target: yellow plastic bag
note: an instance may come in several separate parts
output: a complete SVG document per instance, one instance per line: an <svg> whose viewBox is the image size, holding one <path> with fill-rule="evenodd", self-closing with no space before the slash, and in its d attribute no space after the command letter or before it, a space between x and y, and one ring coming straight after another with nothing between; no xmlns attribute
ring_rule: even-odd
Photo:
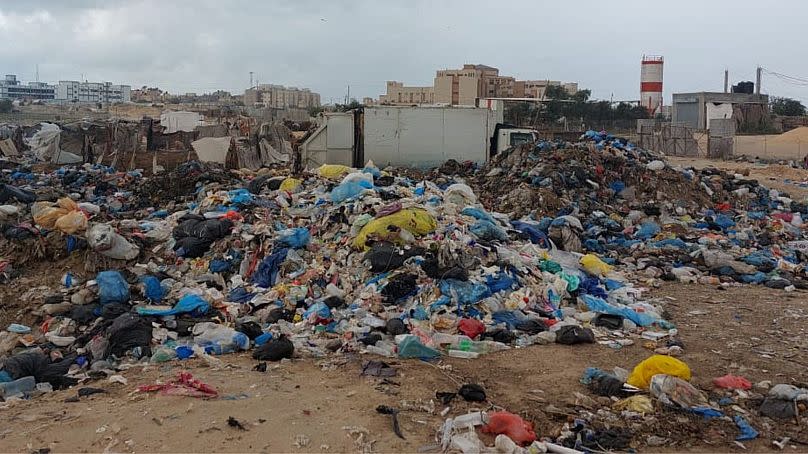
<svg viewBox="0 0 808 454"><path fill-rule="evenodd" d="M33 205L39 205L31 208L35 224L47 229L52 229L59 218L67 214L69 210L62 208L51 206L45 202L41 204L38 202Z"/></svg>
<svg viewBox="0 0 808 454"><path fill-rule="evenodd" d="M341 177L345 174L349 173L353 170L351 168L343 165L329 164L324 164L318 168L318 173L323 177L330 179L337 179Z"/></svg>
<svg viewBox="0 0 808 454"><path fill-rule="evenodd" d="M614 403L612 406L613 409L620 411L626 410L642 414L653 413L654 411L653 403L649 397L644 395L634 395L632 396Z"/></svg>
<svg viewBox="0 0 808 454"><path fill-rule="evenodd" d="M64 197L57 200L57 204L59 207L69 211L76 211L79 209L77 203L73 200L68 197Z"/></svg>
<svg viewBox="0 0 808 454"><path fill-rule="evenodd" d="M421 208L407 208L390 215L375 219L367 223L359 232L353 243L354 248L359 249L367 249L365 244L369 235L384 235L389 233L388 227L394 225L400 228L408 231L414 235L423 235L433 231L437 228L437 223L434 217L427 211Z"/></svg>
<svg viewBox="0 0 808 454"><path fill-rule="evenodd" d="M84 214L80 211L70 211L70 212L58 218L55 223L55 228L66 234L73 234L77 232L86 230L88 226L88 221Z"/></svg>
<svg viewBox="0 0 808 454"><path fill-rule="evenodd" d="M280 184L279 189L283 191L291 192L295 192L302 184L302 180L294 178L287 178Z"/></svg>
<svg viewBox="0 0 808 454"><path fill-rule="evenodd" d="M580 259L580 263L586 271L590 274L597 276L602 276L608 274L612 269L612 267L599 259L599 257L593 254L586 254Z"/></svg>
<svg viewBox="0 0 808 454"><path fill-rule="evenodd" d="M653 376L659 374L663 374L677 377L689 381L691 378L691 372L687 364L673 357L662 355L654 355L636 365L625 383L643 389L647 389Z"/></svg>

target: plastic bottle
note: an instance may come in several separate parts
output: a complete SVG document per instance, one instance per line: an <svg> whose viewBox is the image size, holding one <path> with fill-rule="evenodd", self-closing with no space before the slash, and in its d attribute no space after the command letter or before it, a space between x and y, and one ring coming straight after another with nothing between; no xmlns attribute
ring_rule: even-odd
<svg viewBox="0 0 808 454"><path fill-rule="evenodd" d="M452 421L452 426L455 428L465 428L469 426L473 426L482 425L486 423L486 412L472 412L466 414L455 417Z"/></svg>
<svg viewBox="0 0 808 454"><path fill-rule="evenodd" d="M448 352L448 356L456 358L475 359L479 357L479 353L471 351L468 351L451 349Z"/></svg>
<svg viewBox="0 0 808 454"><path fill-rule="evenodd" d="M28 376L9 382L0 383L0 396L6 399L10 397L21 396L34 390L36 386L36 379L32 376Z"/></svg>

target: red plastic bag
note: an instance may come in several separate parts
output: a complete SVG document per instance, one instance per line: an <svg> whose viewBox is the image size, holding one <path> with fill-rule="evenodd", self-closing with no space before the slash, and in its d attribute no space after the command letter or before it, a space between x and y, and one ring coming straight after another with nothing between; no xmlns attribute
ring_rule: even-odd
<svg viewBox="0 0 808 454"><path fill-rule="evenodd" d="M731 374L724 375L726 376L718 377L713 379L713 383L716 387L728 389L736 389L747 390L751 389L752 385L750 381L743 377L735 376Z"/></svg>
<svg viewBox="0 0 808 454"><path fill-rule="evenodd" d="M485 332L485 327L483 323L476 319L464 318L458 324L458 329L465 335L472 339L474 339L481 334Z"/></svg>
<svg viewBox="0 0 808 454"><path fill-rule="evenodd" d="M160 391L161 394L166 395L197 397L218 397L218 391L210 385L193 378L192 374L188 372L179 372L177 378L166 384L162 384L142 385L137 388L139 392L147 392Z"/></svg>
<svg viewBox="0 0 808 454"><path fill-rule="evenodd" d="M488 425L482 427L482 432L495 435L505 434L513 441L521 445L525 445L531 443L537 439L532 423L525 421L518 415L503 411L491 413L488 416L489 421Z"/></svg>

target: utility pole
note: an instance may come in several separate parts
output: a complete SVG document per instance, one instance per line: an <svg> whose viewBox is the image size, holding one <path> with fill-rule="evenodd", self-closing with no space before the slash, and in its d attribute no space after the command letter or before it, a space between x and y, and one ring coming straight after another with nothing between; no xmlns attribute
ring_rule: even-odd
<svg viewBox="0 0 808 454"><path fill-rule="evenodd" d="M759 65L757 68L756 75L756 84L755 88L757 96L758 95L760 95L761 89L761 81L762 69Z"/></svg>
<svg viewBox="0 0 808 454"><path fill-rule="evenodd" d="M728 88L729 86L728 69L725 69L724 74L724 93L728 93L729 92Z"/></svg>
<svg viewBox="0 0 808 454"><path fill-rule="evenodd" d="M250 87L248 88L252 89L253 87L253 71L251 71L249 72L250 78Z"/></svg>
<svg viewBox="0 0 808 454"><path fill-rule="evenodd" d="M36 74L35 78L36 82L39 82L39 77L38 62L36 65Z"/></svg>
<svg viewBox="0 0 808 454"><path fill-rule="evenodd" d="M349 104L351 102L350 95L350 86L348 83L347 90L347 97L346 104Z"/></svg>

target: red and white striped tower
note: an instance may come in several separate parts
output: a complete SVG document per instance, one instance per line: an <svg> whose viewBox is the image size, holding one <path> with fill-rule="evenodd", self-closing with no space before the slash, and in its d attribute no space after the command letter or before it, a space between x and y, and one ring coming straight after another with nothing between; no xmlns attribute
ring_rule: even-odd
<svg viewBox="0 0 808 454"><path fill-rule="evenodd" d="M653 115L657 113L662 105L663 77L663 56L643 56L641 64L640 103L643 106Z"/></svg>

